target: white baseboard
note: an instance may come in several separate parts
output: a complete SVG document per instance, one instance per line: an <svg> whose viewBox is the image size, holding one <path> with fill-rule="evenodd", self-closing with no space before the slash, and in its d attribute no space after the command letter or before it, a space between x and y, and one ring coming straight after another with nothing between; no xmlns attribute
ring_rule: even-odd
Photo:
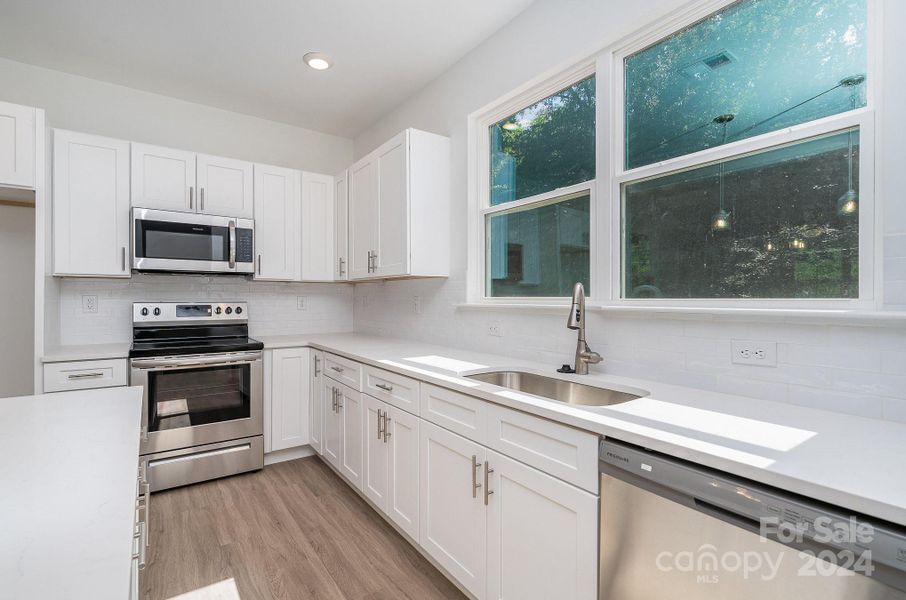
<svg viewBox="0 0 906 600"><path fill-rule="evenodd" d="M312 456L316 454L315 450L309 445L305 445L299 447L280 450L264 454L264 464L265 466L281 462Z"/></svg>

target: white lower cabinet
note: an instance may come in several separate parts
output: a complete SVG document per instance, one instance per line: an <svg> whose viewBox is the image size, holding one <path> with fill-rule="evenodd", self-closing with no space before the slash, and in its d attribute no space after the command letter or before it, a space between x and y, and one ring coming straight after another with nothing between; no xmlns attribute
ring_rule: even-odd
<svg viewBox="0 0 906 600"><path fill-rule="evenodd" d="M324 396L323 353L322 351L311 349L312 373L310 389L311 394L309 424L310 422L310 444L315 451L319 454L323 454L323 421L324 407L323 400Z"/></svg>
<svg viewBox="0 0 906 600"><path fill-rule="evenodd" d="M341 436L341 416L338 398L339 390L342 386L328 377L323 377L322 393L323 419L322 439L323 447L322 455L333 467L339 470L340 466L342 437Z"/></svg>
<svg viewBox="0 0 906 600"><path fill-rule="evenodd" d="M340 472L354 485L361 491L362 487L363 443L363 410L361 393L343 384L338 387L339 393L339 410L341 426L341 449Z"/></svg>
<svg viewBox="0 0 906 600"><path fill-rule="evenodd" d="M422 420L420 428L420 523L419 542L422 548L464 587L479 599L485 598L486 556L486 513L483 497L482 468L487 453L483 446Z"/></svg>
<svg viewBox="0 0 906 600"><path fill-rule="evenodd" d="M364 413L364 439L363 490L366 496L395 523L414 540L418 540L419 472L419 418L389 405L366 394L362 394Z"/></svg>
<svg viewBox="0 0 906 600"><path fill-rule="evenodd" d="M486 467L490 470L487 512L487 600L517 599L521 600L572 599L597 599L598 555L598 497L493 451L488 449Z"/></svg>
<svg viewBox="0 0 906 600"><path fill-rule="evenodd" d="M270 396L271 400L270 439L266 445L271 452L306 445L310 440L310 409L311 393L310 350L306 348L273 349L271 359L271 377Z"/></svg>

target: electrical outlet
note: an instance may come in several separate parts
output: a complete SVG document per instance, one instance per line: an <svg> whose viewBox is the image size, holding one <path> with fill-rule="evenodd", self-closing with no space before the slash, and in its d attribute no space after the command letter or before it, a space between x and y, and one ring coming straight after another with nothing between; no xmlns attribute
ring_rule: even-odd
<svg viewBox="0 0 906 600"><path fill-rule="evenodd" d="M306 296L297 296L297 310L304 311L308 311L308 300Z"/></svg>
<svg viewBox="0 0 906 600"><path fill-rule="evenodd" d="M95 295L82 295L82 313L98 313L98 297Z"/></svg>
<svg viewBox="0 0 906 600"><path fill-rule="evenodd" d="M503 337L503 330L502 326L498 323L493 323L488 326L488 335L494 337Z"/></svg>
<svg viewBox="0 0 906 600"><path fill-rule="evenodd" d="M732 340L732 362L738 364L777 367L777 343L773 342L744 340Z"/></svg>
<svg viewBox="0 0 906 600"><path fill-rule="evenodd" d="M415 314L421 314L421 305L420 296L417 295L412 297L412 302L413 310Z"/></svg>

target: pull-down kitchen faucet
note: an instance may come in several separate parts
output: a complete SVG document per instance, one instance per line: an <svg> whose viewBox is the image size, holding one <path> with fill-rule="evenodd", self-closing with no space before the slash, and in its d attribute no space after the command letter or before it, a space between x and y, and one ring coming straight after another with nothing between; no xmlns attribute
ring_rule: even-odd
<svg viewBox="0 0 906 600"><path fill-rule="evenodd" d="M578 330L578 337L575 358L575 373L582 375L588 374L588 365L600 363L603 359L598 353L591 351L586 341L585 332L585 296L584 287L581 282L577 282L574 287L571 307L567 323L568 329Z"/></svg>

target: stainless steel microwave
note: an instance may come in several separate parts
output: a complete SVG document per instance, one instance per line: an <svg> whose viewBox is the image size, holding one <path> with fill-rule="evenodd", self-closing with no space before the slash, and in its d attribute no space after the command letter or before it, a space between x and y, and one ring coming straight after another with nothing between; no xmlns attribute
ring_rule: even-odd
<svg viewBox="0 0 906 600"><path fill-rule="evenodd" d="M133 232L133 269L139 271L250 274L254 272L253 220L218 216L137 208L132 208Z"/></svg>

